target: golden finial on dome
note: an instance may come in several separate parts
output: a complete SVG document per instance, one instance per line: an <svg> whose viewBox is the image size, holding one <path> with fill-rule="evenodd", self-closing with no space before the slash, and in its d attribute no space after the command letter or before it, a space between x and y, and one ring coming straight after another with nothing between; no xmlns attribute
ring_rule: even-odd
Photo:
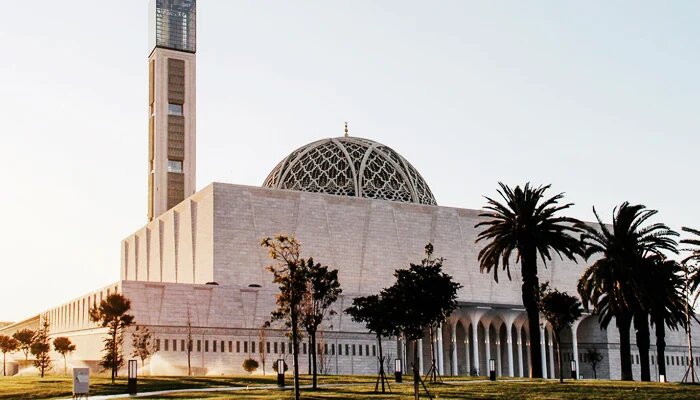
<svg viewBox="0 0 700 400"><path fill-rule="evenodd" d="M345 131L345 137L349 137L348 131L349 132L348 128L348 124L349 123L345 122L345 128L344 133Z"/></svg>

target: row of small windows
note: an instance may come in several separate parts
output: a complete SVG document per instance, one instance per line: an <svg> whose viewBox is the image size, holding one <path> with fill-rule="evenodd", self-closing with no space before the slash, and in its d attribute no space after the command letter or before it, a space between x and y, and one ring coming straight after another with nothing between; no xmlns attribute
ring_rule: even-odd
<svg viewBox="0 0 700 400"><path fill-rule="evenodd" d="M688 366L688 356L672 356L666 355L666 366ZM633 364L640 365L640 358L639 354L633 354L631 360ZM583 353L579 353L579 360L581 360L585 363L589 362L587 354ZM565 353L563 358L565 362L570 362L572 359L572 353ZM650 355L650 361L651 365L656 365L656 359L654 355ZM695 365L700 365L700 356L694 357Z"/></svg>
<svg viewBox="0 0 700 400"><path fill-rule="evenodd" d="M248 353L249 347L251 353L255 353L264 347L265 353L274 354L283 354L292 352L292 344L283 342L259 342L235 341L235 353ZM234 342L221 340L197 340L192 342L192 347L191 351L202 352L234 352ZM371 348L371 356L376 356L376 345L337 344L338 355L369 356ZM183 352L187 351L185 339L156 339L156 349L159 351L179 351ZM326 343L322 345L319 343L317 353L336 355L336 345ZM301 349L301 354L307 354L307 343L302 343Z"/></svg>

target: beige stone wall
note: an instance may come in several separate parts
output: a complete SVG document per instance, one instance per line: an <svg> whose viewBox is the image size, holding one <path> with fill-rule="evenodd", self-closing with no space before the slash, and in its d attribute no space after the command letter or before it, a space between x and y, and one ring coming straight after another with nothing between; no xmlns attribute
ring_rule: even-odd
<svg viewBox="0 0 700 400"><path fill-rule="evenodd" d="M213 244L213 202L212 187L208 186L162 215L122 241L121 279L127 280L157 282L204 283L212 282Z"/></svg>
<svg viewBox="0 0 700 400"><path fill-rule="evenodd" d="M393 271L423 259L424 245L431 241L434 245L436 255L445 258L444 269L465 287L459 292L459 301L514 305L521 304L520 274L516 265L512 272L513 281L509 281L505 273L499 270L500 283L494 282L492 275L480 274L477 254L481 246L474 243L477 233L478 211L463 209L422 205L214 183L214 281L224 285L246 285L251 284L270 285L270 273L264 269L269 263L265 250L258 246L262 237L281 232L293 234L301 241L304 256L312 256L318 261L339 269L341 283L345 293L353 296L377 292L393 282ZM583 269L583 265L557 259L540 272L541 280L550 280L556 287L574 293L575 284Z"/></svg>

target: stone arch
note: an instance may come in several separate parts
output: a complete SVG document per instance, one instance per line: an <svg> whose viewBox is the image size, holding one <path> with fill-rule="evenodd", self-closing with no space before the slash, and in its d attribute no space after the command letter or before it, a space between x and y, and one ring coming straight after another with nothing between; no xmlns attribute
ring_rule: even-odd
<svg viewBox="0 0 700 400"><path fill-rule="evenodd" d="M455 325L455 335L456 333L455 341L457 360L457 371L455 371L454 375L468 375L469 372L467 368L468 363L467 360L467 356L466 347L468 343L468 338L467 333L468 329L463 320L459 318Z"/></svg>

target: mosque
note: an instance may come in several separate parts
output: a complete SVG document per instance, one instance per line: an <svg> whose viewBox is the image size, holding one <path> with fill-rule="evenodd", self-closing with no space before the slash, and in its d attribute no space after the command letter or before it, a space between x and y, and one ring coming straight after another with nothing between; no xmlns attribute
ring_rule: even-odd
<svg viewBox="0 0 700 400"><path fill-rule="evenodd" d="M376 293L393 282L393 271L420 260L427 242L434 244L436 254L445 258L444 269L463 286L458 295L459 308L450 316L433 344L427 338L418 343L420 370L428 372L431 345L437 352L438 368L442 375L486 374L488 360L495 359L498 376L529 376L529 331L521 298L521 276L515 271L512 281L494 282L491 274L480 274L475 241L479 210L439 206L426 181L408 160L386 145L345 132L338 137L323 139L297 148L275 166L261 187L214 182L195 192L196 98L196 0L152 0L149 9L151 49L148 65L149 81L148 222L121 241L121 272L119 281L0 329L2 335L27 327L37 329L42 318L49 318L52 336L68 336L78 347L69 360L73 366L89 365L97 370L105 331L89 321L88 310L112 292L121 293L131 300L136 323L150 328L157 340L158 350L145 367L152 374L182 374L187 372L186 338L190 329L195 343L191 358L195 374L241 373L243 359L266 357L268 373L274 359L290 359L290 345L282 329L261 329L273 308L277 290L266 267L272 262L260 244L261 238L283 232L295 235L302 244L302 254L338 269L343 293L335 307L338 313L325 323L320 344L322 374L375 374L377 369L375 337L342 313L354 297ZM594 377L585 352L594 348L604 356L596 371L599 378L620 379L619 340L616 329L600 330L595 316L585 316L563 335L562 352L567 377L572 363L583 378ZM573 294L585 264L556 260L540 272L540 280ZM667 378L680 381L685 371L686 343L683 332L667 331ZM550 326L541 329L543 361L547 377L558 377ZM413 357L410 346L396 338L387 338L385 347L390 359L402 360L404 371ZM306 371L309 350L305 342L301 347L300 368ZM639 379L639 356L632 347L635 379ZM124 355L131 358L130 339L126 337Z"/></svg>

